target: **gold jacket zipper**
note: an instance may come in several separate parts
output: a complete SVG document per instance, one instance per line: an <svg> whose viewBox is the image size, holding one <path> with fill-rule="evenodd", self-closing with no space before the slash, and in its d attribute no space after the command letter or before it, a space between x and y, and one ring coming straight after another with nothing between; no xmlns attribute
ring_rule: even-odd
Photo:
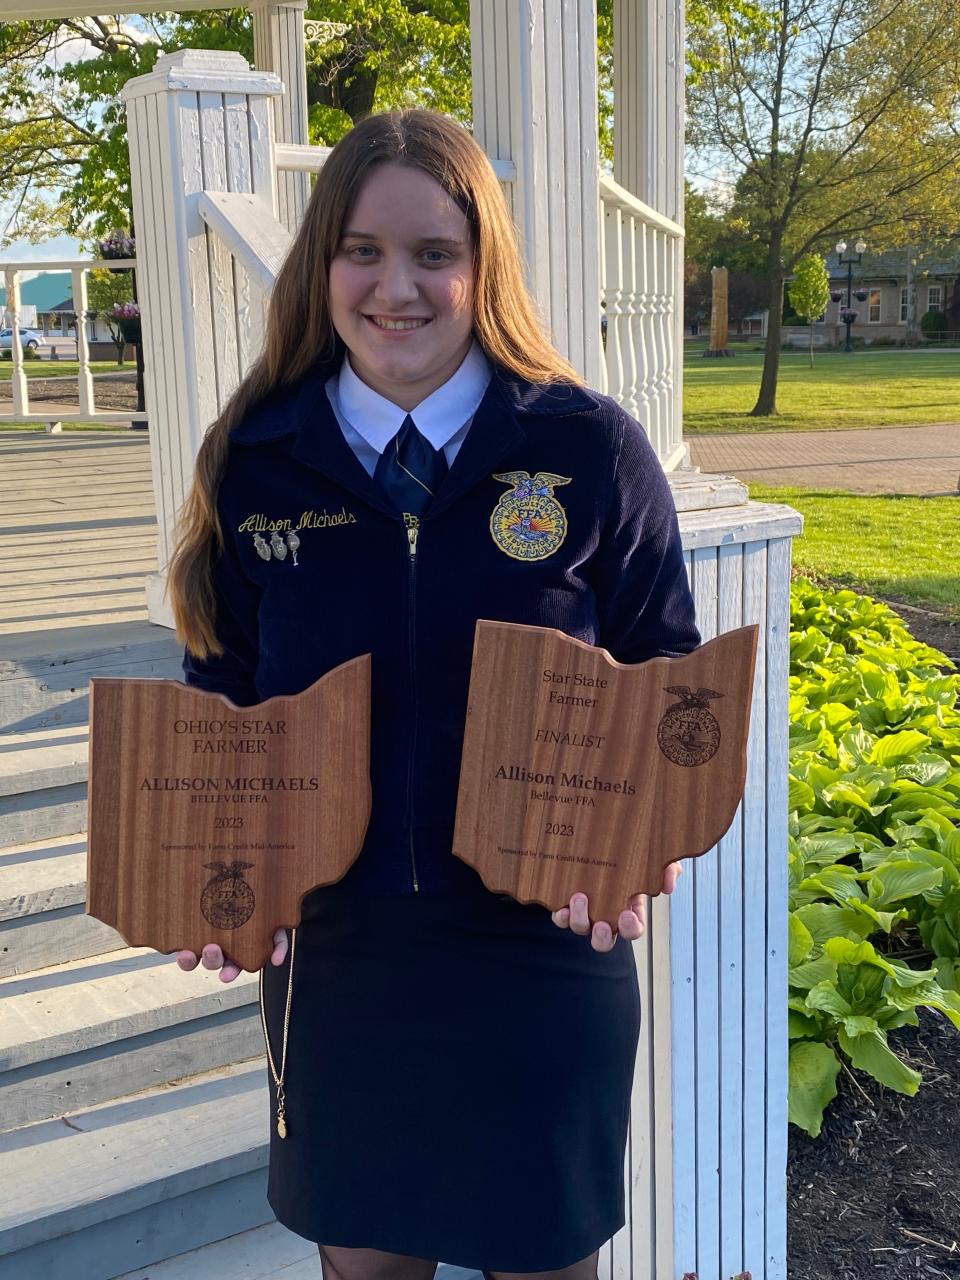
<svg viewBox="0 0 960 1280"><path fill-rule="evenodd" d="M411 685L413 701L413 720L408 768L408 782L407 795L409 826L409 852L414 893L420 892L415 858L413 812L413 783L416 754L417 728L417 701L415 639L416 561L420 522L419 516L405 512L403 516L408 542L408 595L410 666Z"/></svg>

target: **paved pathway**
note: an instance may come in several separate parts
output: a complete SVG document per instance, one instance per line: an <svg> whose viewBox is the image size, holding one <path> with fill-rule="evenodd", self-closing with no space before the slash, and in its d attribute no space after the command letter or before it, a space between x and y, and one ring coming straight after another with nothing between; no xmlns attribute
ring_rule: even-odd
<svg viewBox="0 0 960 1280"><path fill-rule="evenodd" d="M687 437L694 463L704 472L735 475L746 483L844 489L860 493L955 494L960 486L960 423L908 427L894 427L796 432L762 431Z"/></svg>

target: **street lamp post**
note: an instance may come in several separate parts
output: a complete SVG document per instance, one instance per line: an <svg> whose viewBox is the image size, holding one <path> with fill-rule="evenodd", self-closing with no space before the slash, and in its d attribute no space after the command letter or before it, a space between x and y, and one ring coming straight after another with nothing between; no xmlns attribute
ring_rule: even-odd
<svg viewBox="0 0 960 1280"><path fill-rule="evenodd" d="M865 241L861 238L856 241L855 247L856 257L843 258L847 247L846 241L840 239L835 246L838 257L838 265L847 267L847 282L846 309L842 316L846 329L845 352L852 352L851 333L851 327L856 315L852 309L852 270L854 265L860 265L866 246Z"/></svg>

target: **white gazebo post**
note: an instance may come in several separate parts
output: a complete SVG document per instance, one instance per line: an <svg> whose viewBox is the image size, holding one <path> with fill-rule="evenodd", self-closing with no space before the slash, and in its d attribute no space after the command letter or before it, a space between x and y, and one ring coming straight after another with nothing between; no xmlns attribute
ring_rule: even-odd
<svg viewBox="0 0 960 1280"><path fill-rule="evenodd" d="M158 527L159 572L147 580L148 612L152 621L172 626L171 611L163 599L165 566L171 553L174 523L192 477L194 460L205 431L223 407L255 352L257 322L248 282L223 245L206 228L197 206L202 191L252 193L275 215L276 203L270 101L283 90L276 75L251 70L239 53L186 50L159 58L152 73L128 81L121 94L127 110L145 362L145 390Z"/></svg>
<svg viewBox="0 0 960 1280"><path fill-rule="evenodd" d="M635 1102L632 1127L634 1224L654 1243L641 1257L651 1276L697 1273L699 1280L724 1280L748 1269L756 1280L786 1280L787 1028L787 819L790 542L803 523L791 508L749 502L746 487L729 478L679 472L670 475L703 640L741 625L758 623L759 639L745 796L732 826L717 848L688 864L673 897L653 900L640 985L650 1016L641 1037L641 1077L649 1076L648 1111L642 1095ZM615 180L659 213L682 224L684 187L684 38L682 5L651 0L614 0ZM682 449L683 299L683 240L674 242L672 316L675 437L666 449ZM639 299L642 308L663 311L663 276L650 253ZM670 968L669 991L663 992L665 964Z"/></svg>
<svg viewBox="0 0 960 1280"><path fill-rule="evenodd" d="M307 0L250 0L254 37L254 59L257 70L271 72L278 76L284 87L284 92L273 100L274 140L279 143L304 144L309 143L308 128L304 15ZM278 175L278 200L279 218L292 234L296 231L310 196L309 174L302 172L284 172Z"/></svg>
<svg viewBox="0 0 960 1280"><path fill-rule="evenodd" d="M599 160L596 53L597 25L595 0L518 0L505 6L470 0L473 84L474 136L492 160L513 163L512 205L531 288L554 342L591 385L600 385L602 365L598 185Z"/></svg>

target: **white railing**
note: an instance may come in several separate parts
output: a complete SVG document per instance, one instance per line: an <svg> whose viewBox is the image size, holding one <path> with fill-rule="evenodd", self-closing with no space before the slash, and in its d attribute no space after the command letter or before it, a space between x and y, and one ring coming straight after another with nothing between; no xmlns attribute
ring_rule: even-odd
<svg viewBox="0 0 960 1280"><path fill-rule="evenodd" d="M684 228L649 207L606 175L601 175L599 184L603 232L601 239L601 280L606 320L605 371L606 386L602 388L643 424L666 470L679 466L685 456L682 434L682 276Z"/></svg>
<svg viewBox="0 0 960 1280"><path fill-rule="evenodd" d="M319 173L333 148L312 145L276 143L274 148L276 165L278 171ZM490 162L500 183L514 182L516 178L516 167L513 161L495 159Z"/></svg>
<svg viewBox="0 0 960 1280"><path fill-rule="evenodd" d="M61 422L91 422L124 425L146 420L146 413L134 411L110 411L98 409L95 403L93 374L90 368L89 344L85 328L87 316L87 273L99 269L132 269L137 265L133 259L71 259L62 261L45 261L0 263L6 287L6 310L10 318L12 375L11 380L11 409L6 409L6 400L0 400L0 422L44 423L48 430L57 430ZM78 409L33 411L30 406L29 381L26 376L20 335L21 325L20 279L24 273L41 273L67 270L71 273L78 362Z"/></svg>

